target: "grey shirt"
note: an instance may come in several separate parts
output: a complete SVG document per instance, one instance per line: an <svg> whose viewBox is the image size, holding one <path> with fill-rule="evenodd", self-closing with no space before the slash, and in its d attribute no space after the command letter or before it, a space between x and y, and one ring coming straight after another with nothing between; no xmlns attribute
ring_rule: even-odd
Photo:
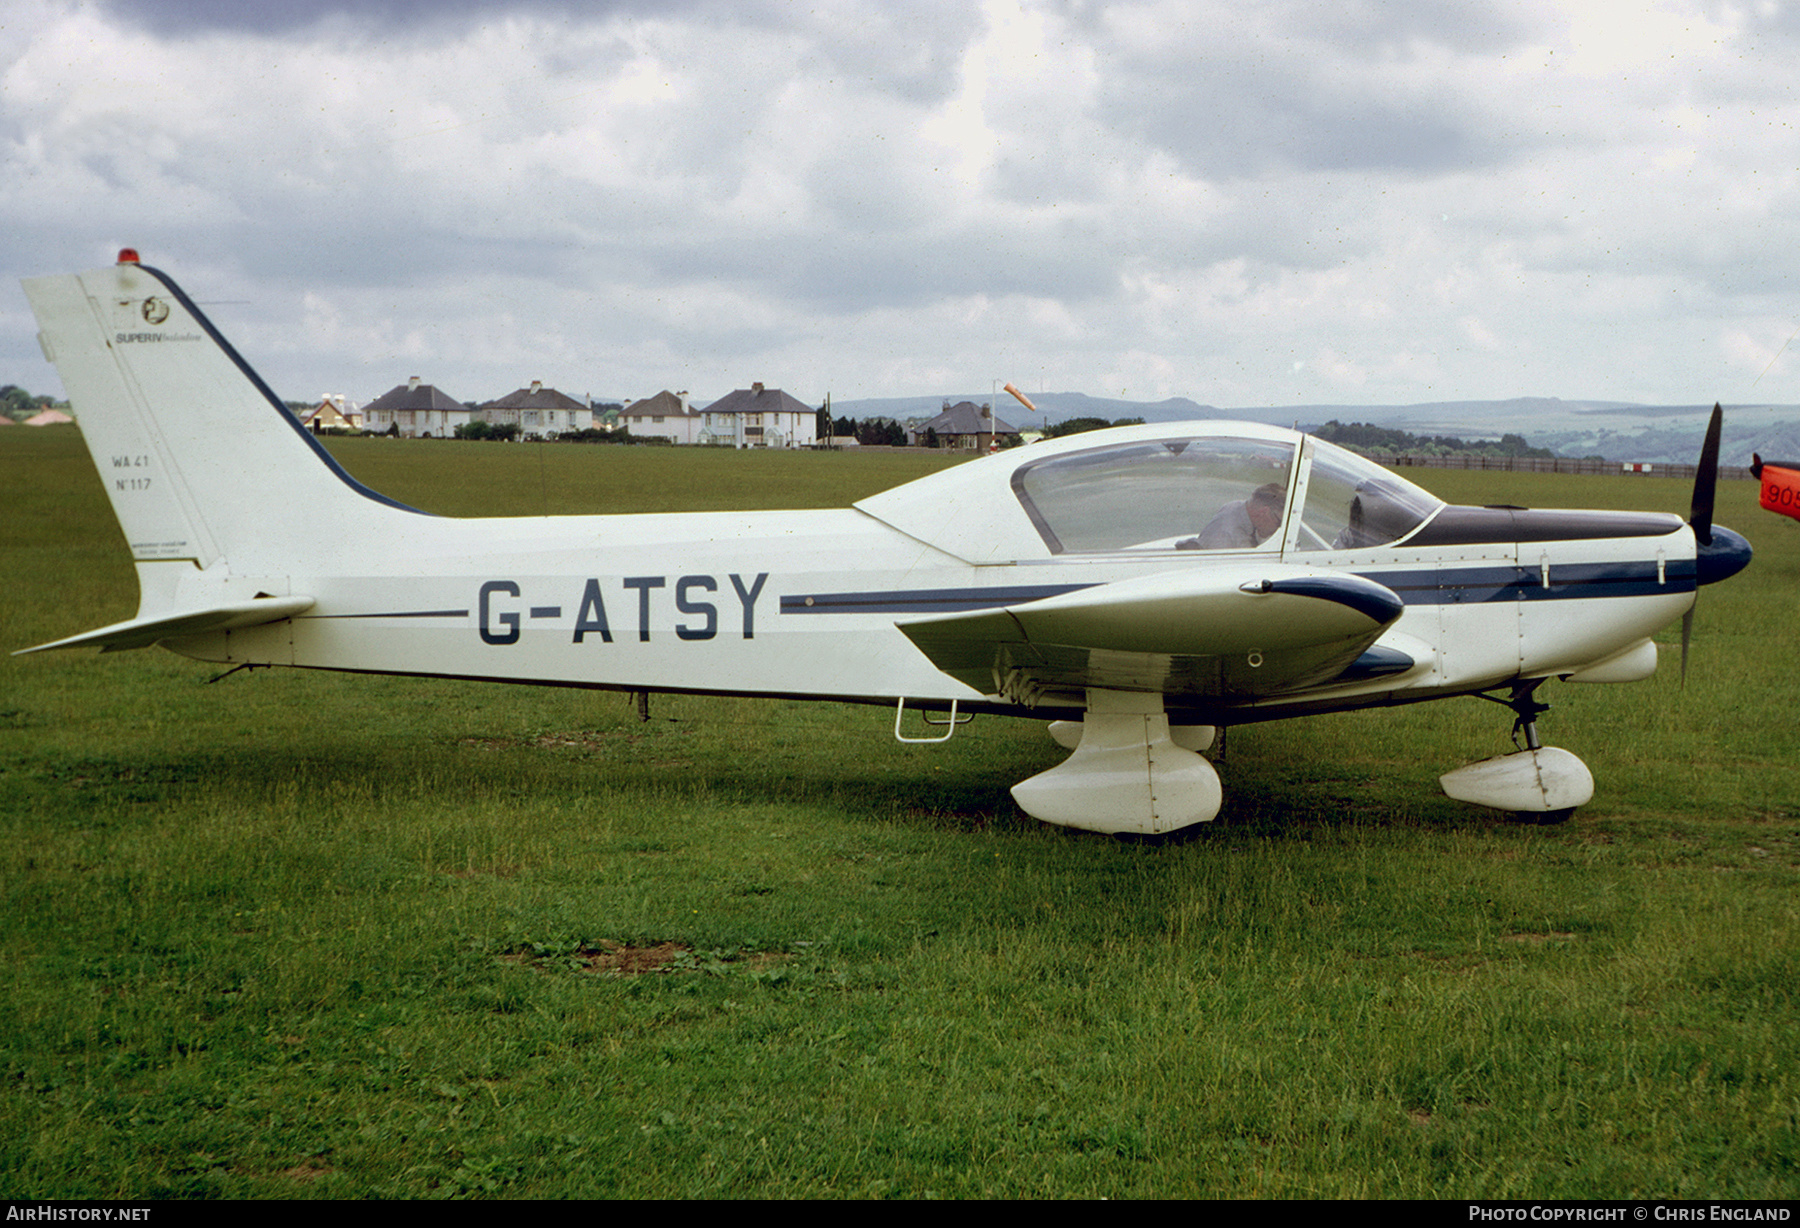
<svg viewBox="0 0 1800 1228"><path fill-rule="evenodd" d="M1213 549L1247 548L1259 545L1262 540L1248 512L1248 501L1235 501L1224 506L1200 532L1188 548Z"/></svg>

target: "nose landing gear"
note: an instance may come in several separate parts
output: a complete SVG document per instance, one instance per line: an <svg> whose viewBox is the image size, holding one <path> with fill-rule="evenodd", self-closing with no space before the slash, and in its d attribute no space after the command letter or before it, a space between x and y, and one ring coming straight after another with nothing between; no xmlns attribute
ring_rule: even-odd
<svg viewBox="0 0 1800 1228"><path fill-rule="evenodd" d="M1523 734L1524 746L1512 753L1470 764L1442 776L1439 781L1446 794L1455 799L1511 813L1523 821L1549 825L1564 822L1593 796L1593 777L1584 763L1570 751L1540 745L1536 718L1550 706L1536 701L1535 694L1544 679L1515 682L1508 699L1484 694L1479 697L1510 707L1515 715L1512 736L1515 747Z"/></svg>

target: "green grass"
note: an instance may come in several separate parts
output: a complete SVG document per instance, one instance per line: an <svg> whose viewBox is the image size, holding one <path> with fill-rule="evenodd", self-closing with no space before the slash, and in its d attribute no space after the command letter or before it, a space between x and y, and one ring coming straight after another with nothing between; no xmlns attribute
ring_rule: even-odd
<svg viewBox="0 0 1800 1228"><path fill-rule="evenodd" d="M328 439L330 450L364 483L423 510L456 516L577 514L839 507L969 458L969 453L922 449L887 451L741 451L727 448L635 447L535 443L511 444L371 438Z"/></svg>
<svg viewBox="0 0 1800 1228"><path fill-rule="evenodd" d="M621 696L277 671L233 675L161 652L10 657L0 667L0 1183L9 1197L972 1196L1795 1197L1799 1187L1800 752L1793 718L1800 525L1755 511L1751 486L1724 486L1718 515L1757 545L1751 570L1703 595L1687 689L1673 668L1632 687L1549 686L1544 734L1591 763L1599 796L1565 828L1520 827L1442 797L1436 774L1507 747L1508 713L1474 700L1239 728L1222 756L1227 810L1192 840L1153 847L1058 831L1023 818L1005 790L1060 757L1035 723L982 719L940 748L894 745L882 710L657 696L644 725ZM839 505L928 470L944 458L348 441L332 446L364 481L417 506L458 513ZM0 527L0 647L35 643L132 615L136 592L121 540L73 427L0 435L8 508ZM1681 483L1419 470L1408 475L1459 501L1686 509ZM666 972L618 976L590 970L601 943L687 948Z"/></svg>

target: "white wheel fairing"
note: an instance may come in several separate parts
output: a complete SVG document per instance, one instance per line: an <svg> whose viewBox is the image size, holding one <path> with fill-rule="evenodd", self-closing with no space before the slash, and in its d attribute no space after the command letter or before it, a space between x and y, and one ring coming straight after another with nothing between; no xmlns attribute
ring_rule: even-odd
<svg viewBox="0 0 1800 1228"><path fill-rule="evenodd" d="M1067 761L1012 787L1013 797L1028 814L1045 822L1111 834L1160 835L1215 818L1223 800L1218 774L1203 757L1174 743L1160 696L1131 692L1089 690L1084 721L1063 723L1053 736L1079 728L1080 741Z"/></svg>
<svg viewBox="0 0 1800 1228"><path fill-rule="evenodd" d="M1569 810L1590 802L1594 791L1593 777L1584 763L1574 754L1561 748L1543 747L1532 750L1519 751L1464 766L1440 777L1440 783L1448 797L1498 810L1531 813L1546 813Z"/></svg>
<svg viewBox="0 0 1800 1228"><path fill-rule="evenodd" d="M1165 714L1089 712L1082 726L1082 740L1068 760L1011 788L1015 799L1024 811L1043 822L1111 834L1161 835L1214 818L1222 805L1222 789L1216 772L1204 757L1173 744Z"/></svg>

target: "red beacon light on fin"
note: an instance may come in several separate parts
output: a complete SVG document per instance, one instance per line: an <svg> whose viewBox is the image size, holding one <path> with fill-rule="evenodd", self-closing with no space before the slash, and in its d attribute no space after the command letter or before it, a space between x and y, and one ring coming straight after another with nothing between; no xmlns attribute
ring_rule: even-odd
<svg viewBox="0 0 1800 1228"><path fill-rule="evenodd" d="M139 255L135 248L126 247L121 249L118 254L117 263L122 264L139 264Z"/></svg>

